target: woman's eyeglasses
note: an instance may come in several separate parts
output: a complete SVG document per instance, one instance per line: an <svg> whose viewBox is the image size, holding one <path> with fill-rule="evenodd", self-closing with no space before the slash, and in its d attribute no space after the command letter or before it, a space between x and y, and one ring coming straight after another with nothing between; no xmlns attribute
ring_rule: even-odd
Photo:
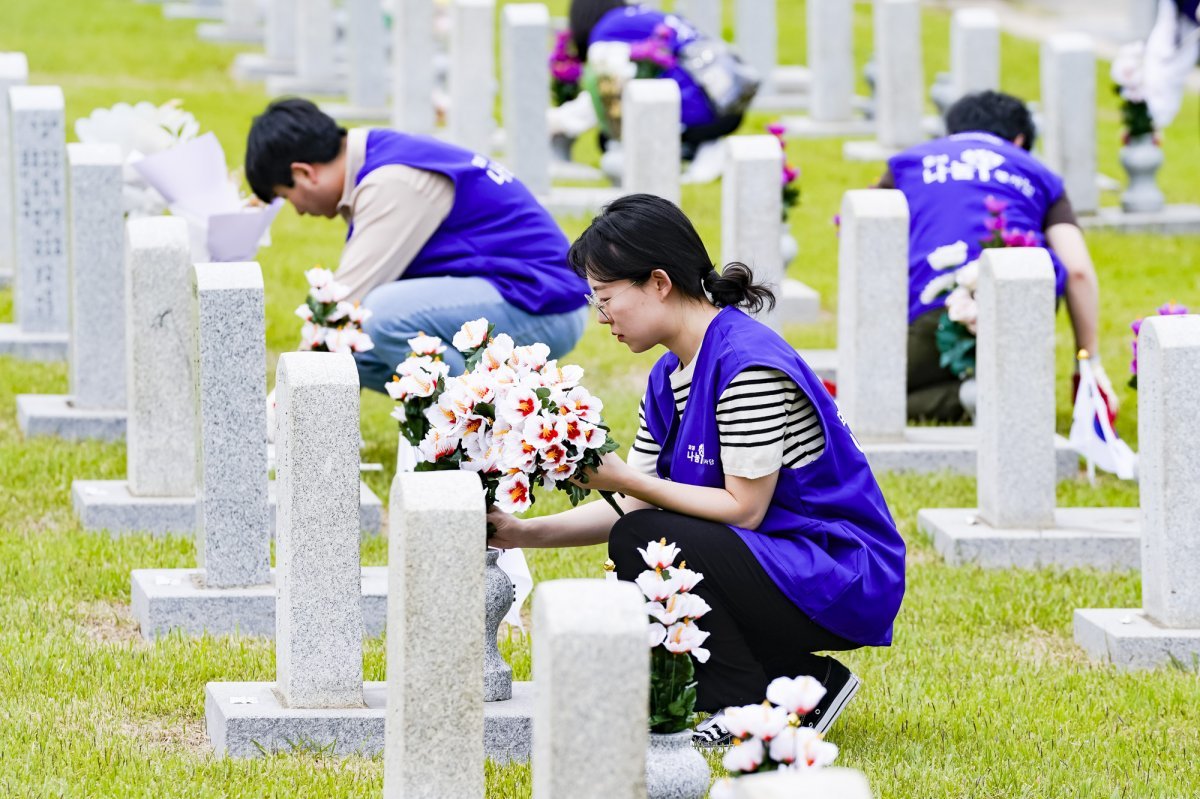
<svg viewBox="0 0 1200 799"><path fill-rule="evenodd" d="M600 318L604 321L612 322L612 319L605 309L610 302L636 284L632 283L614 294L607 299L602 301L598 299L594 293L586 294L585 299L588 305L595 309Z"/></svg>

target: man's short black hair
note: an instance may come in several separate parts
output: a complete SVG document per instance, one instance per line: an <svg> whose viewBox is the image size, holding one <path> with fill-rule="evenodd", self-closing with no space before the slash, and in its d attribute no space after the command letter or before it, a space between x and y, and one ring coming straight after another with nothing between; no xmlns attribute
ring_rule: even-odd
<svg viewBox="0 0 1200 799"><path fill-rule="evenodd" d="M1021 146L1028 151L1032 149L1036 136L1036 131L1030 111L1021 99L999 92L988 90L963 96L950 107L945 118L947 133L952 134L971 131L982 131L991 133L1008 141L1015 141L1020 134L1024 136Z"/></svg>
<svg viewBox="0 0 1200 799"><path fill-rule="evenodd" d="M268 203L275 197L274 186L294 186L290 165L295 162L321 164L332 162L339 154L346 131L310 101L300 98L286 98L271 102L263 113L254 119L248 136L245 160L245 174L250 187L258 198Z"/></svg>

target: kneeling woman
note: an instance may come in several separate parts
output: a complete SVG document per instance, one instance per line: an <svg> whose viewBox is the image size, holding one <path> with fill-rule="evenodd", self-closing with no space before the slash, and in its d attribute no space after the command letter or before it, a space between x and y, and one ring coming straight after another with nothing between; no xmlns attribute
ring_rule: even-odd
<svg viewBox="0 0 1200 799"><path fill-rule="evenodd" d="M652 369L628 463L611 453L586 485L620 493L626 515L619 519L605 502L595 502L552 516L522 520L493 511L496 546L557 547L607 543L620 579L633 580L645 567L636 549L663 537L677 544L689 567L705 575L695 591L713 607L700 624L709 634L710 661L697 665L698 709L715 714L694 733L697 744L728 743L719 712L725 707L762 702L769 681L780 676L812 675L826 684L827 696L803 723L825 731L857 689L860 681L840 662L813 653L888 645L904 589L905 547L860 447L818 377L780 336L739 309L757 310L774 298L741 263L715 271L693 226L675 205L651 195L632 195L612 202L571 247L569 258L574 269L588 280L600 322L636 354L661 345L667 349Z"/></svg>

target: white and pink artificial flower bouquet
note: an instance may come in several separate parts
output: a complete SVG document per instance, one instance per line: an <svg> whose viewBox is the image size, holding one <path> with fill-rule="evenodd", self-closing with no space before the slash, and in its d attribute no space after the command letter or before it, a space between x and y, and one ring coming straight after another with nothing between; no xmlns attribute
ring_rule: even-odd
<svg viewBox="0 0 1200 799"><path fill-rule="evenodd" d="M734 735L734 743L723 756L722 763L732 777L716 781L709 796L713 799L728 799L733 796L732 780L744 775L773 771L802 771L821 768L833 762L838 754L837 746L824 740L823 735L808 727L801 727L802 719L816 707L826 692L824 686L812 676L800 676L795 678L779 677L769 684L766 693L766 701L761 704L725 709L723 724Z"/></svg>
<svg viewBox="0 0 1200 799"><path fill-rule="evenodd" d="M362 324L371 316L371 311L363 308L357 303L348 301L349 287L336 281L331 271L320 267L316 267L305 272L310 288L306 301L297 308L295 314L303 320L299 350L329 352L363 352L373 349L374 345L369 335L362 328Z"/></svg>
<svg viewBox="0 0 1200 799"><path fill-rule="evenodd" d="M447 347L439 338L422 334L408 341L412 354L399 365L387 390L398 404L391 415L399 421L403 442L410 446L407 467L419 471L462 469L479 473L488 504L510 514L525 511L533 504L536 485L565 491L574 506L590 492L573 480L586 481L585 469L598 467L604 454L618 449L602 416L603 403L581 385L585 370L575 365L560 365L549 357L549 347L542 342L518 347L507 333L493 336L493 326L484 318L465 323L450 342L465 358L465 373L452 377L442 355ZM406 456L402 450L399 461L404 469Z"/></svg>

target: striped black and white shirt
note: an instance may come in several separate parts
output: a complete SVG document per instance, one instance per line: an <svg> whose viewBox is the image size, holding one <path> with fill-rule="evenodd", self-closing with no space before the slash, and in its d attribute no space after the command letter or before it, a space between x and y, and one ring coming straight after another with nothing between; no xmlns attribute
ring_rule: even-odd
<svg viewBox="0 0 1200 799"><path fill-rule="evenodd" d="M824 451L825 441L815 408L810 400L794 381L781 371L766 367L750 367L736 376L718 399L716 415L724 474L751 479L765 476L782 468L797 468L815 460ZM645 423L644 398L639 408L639 430L627 458L629 464L643 473L655 475L660 446L651 436ZM680 418L686 405L697 358L693 357L691 363L669 375L675 397L676 416Z"/></svg>

